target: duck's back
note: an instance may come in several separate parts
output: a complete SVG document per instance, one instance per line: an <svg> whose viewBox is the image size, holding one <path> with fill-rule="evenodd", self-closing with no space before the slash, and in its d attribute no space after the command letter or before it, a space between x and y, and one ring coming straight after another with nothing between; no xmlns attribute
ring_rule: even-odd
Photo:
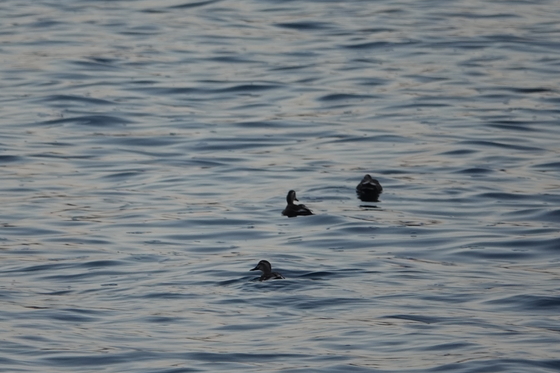
<svg viewBox="0 0 560 373"><path fill-rule="evenodd" d="M367 174L357 186L356 189L359 198L364 201L377 201L380 194L382 193L383 189L379 182L375 179L368 175Z"/></svg>
<svg viewBox="0 0 560 373"><path fill-rule="evenodd" d="M292 205L288 205L283 211L282 214L289 217L303 216L308 215L313 215L313 212L304 205L302 204L298 205L294 204L290 204Z"/></svg>
<svg viewBox="0 0 560 373"><path fill-rule="evenodd" d="M265 281L271 279L285 279L280 273L276 272L272 272L268 274L263 274L259 279L259 281Z"/></svg>

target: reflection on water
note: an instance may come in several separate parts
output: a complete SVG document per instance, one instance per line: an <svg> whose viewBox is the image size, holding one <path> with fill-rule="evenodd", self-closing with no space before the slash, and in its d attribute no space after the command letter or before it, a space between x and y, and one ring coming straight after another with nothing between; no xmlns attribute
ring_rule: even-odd
<svg viewBox="0 0 560 373"><path fill-rule="evenodd" d="M1 203L0 254L2 261L0 371L194 372L200 371L367 372L375 371L512 372L560 372L558 356L560 211L558 144L559 93L553 78L559 74L558 5L553 2L351 2L277 1L251 2L146 0L133 2L17 3L11 0L2 4L0 72L3 80L0 138ZM355 187L367 173L384 185L379 201L359 201ZM316 215L290 218L281 215L291 188ZM262 282L252 269L259 260L268 260L286 279Z"/></svg>

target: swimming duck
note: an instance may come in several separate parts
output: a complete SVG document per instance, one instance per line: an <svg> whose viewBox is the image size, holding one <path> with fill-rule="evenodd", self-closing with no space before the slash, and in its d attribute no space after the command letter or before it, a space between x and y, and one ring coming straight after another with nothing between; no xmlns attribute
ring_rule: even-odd
<svg viewBox="0 0 560 373"><path fill-rule="evenodd" d="M270 263L266 260L261 260L255 268L251 269L251 271L259 270L262 271L262 274L258 281L265 281L269 279L284 279L284 278L280 273L276 272L272 272L272 268Z"/></svg>
<svg viewBox="0 0 560 373"><path fill-rule="evenodd" d="M295 217L299 215L313 215L312 211L302 204L294 204L294 200L299 202L296 197L296 193L294 190L290 190L287 195L287 204L286 208L282 211L282 215L290 217Z"/></svg>
<svg viewBox="0 0 560 373"><path fill-rule="evenodd" d="M368 174L366 174L356 188L356 192L359 199L363 201L374 202L378 202L378 198L381 193L383 189L378 180L374 179Z"/></svg>

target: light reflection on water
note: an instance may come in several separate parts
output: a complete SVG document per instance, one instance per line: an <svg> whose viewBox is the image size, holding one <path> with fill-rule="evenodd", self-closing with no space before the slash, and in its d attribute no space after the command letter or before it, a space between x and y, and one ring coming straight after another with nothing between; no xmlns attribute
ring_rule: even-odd
<svg viewBox="0 0 560 373"><path fill-rule="evenodd" d="M0 253L2 261L0 371L133 371L137 372L254 371L310 372L433 371L558 372L558 261L559 233L558 91L553 79L558 73L557 4L511 2L278 2L130 2L54 4L43 2L22 5L9 0L2 7L1 45L2 101L0 163L3 214L0 223ZM379 179L384 189L378 203L357 200L355 187L366 172ZM317 215L290 219L280 216L289 189ZM260 259L267 259L287 280L260 283L252 269Z"/></svg>

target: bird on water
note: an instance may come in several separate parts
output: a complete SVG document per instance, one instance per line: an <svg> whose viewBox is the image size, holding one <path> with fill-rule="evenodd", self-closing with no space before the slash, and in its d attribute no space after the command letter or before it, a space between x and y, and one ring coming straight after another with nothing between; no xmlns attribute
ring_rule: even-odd
<svg viewBox="0 0 560 373"><path fill-rule="evenodd" d="M303 204L294 204L294 201L300 201L296 197L296 193L294 190L290 190L287 195L286 200L287 200L287 204L286 208L282 211L282 215L290 217L295 217L300 215L304 216L305 215L313 215L313 212Z"/></svg>
<svg viewBox="0 0 560 373"><path fill-rule="evenodd" d="M360 200L370 202L378 202L379 195L382 193L383 189L379 182L368 174L366 174L356 188L356 192Z"/></svg>
<svg viewBox="0 0 560 373"><path fill-rule="evenodd" d="M271 279L284 279L284 278L280 273L272 271L272 267L270 263L266 260L261 260L257 265L255 268L251 269L251 271L260 270L262 273L261 278L260 276L259 281L265 281Z"/></svg>

